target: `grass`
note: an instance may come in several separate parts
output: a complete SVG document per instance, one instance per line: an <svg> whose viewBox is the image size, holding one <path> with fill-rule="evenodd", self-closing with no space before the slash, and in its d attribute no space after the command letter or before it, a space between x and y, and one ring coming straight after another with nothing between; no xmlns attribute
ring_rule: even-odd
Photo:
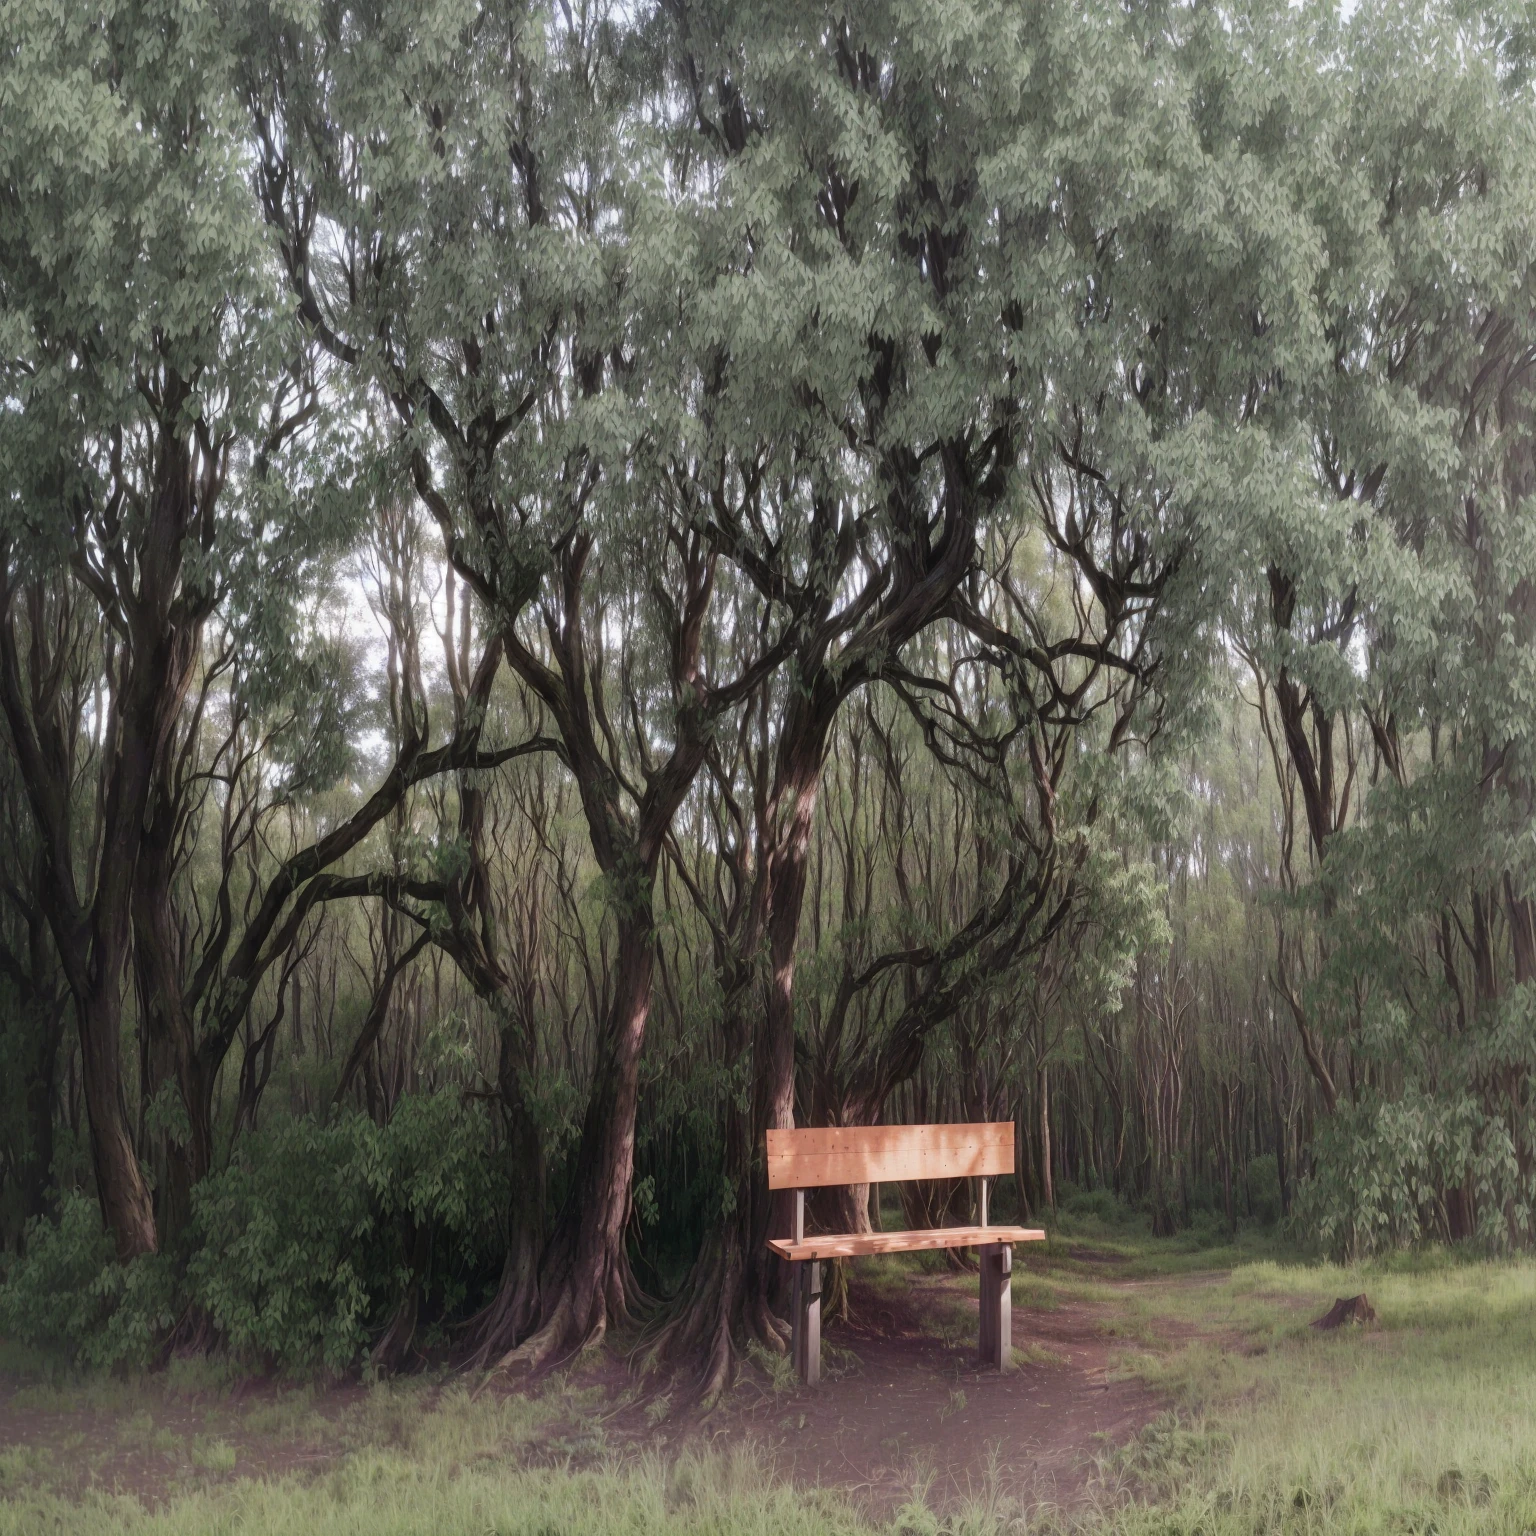
<svg viewBox="0 0 1536 1536"><path fill-rule="evenodd" d="M1125 1279L1169 1278L1238 1267L1264 1261L1300 1265L1307 1259L1273 1228L1243 1228L1234 1234L1206 1222L1168 1239L1151 1238L1144 1221L1132 1217L1116 1221L1063 1213L1054 1224L1046 1227L1046 1240L1019 1248L1019 1263L1031 1270Z"/></svg>
<svg viewBox="0 0 1536 1536"><path fill-rule="evenodd" d="M1172 1291L1149 1302L1168 1323L1187 1323L1194 1314L1228 1331L1230 1342L1204 1341L1165 1356L1128 1356L1124 1365L1169 1393L1182 1409L1105 1463L1106 1474L1144 1496L1111 1524L1116 1530L1191 1533L1309 1532L1528 1533L1536 1524L1536 1263L1525 1262L1348 1269L1257 1264L1202 1292ZM1305 1325L1335 1298L1366 1289L1379 1316L1376 1328L1319 1336Z"/></svg>
<svg viewBox="0 0 1536 1536"><path fill-rule="evenodd" d="M328 1414L302 1385L247 1406L226 1401L230 1381L215 1368L189 1367L146 1381L35 1379L22 1401L40 1414L83 1408L114 1425L118 1450L185 1461L188 1477L156 1508L84 1487L75 1474L94 1447L0 1448L0 1536L67 1531L85 1536L178 1536L315 1531L318 1535L575 1536L604 1532L729 1536L871 1536L878 1530L914 1536L1001 1536L1028 1531L1091 1536L1527 1536L1536 1531L1536 1261L1472 1263L1437 1255L1350 1269L1314 1264L1260 1241L1196 1249L1084 1224L1034 1248L1014 1279L1016 1302L1031 1309L1093 1308L1116 1345L1116 1371L1154 1386L1172 1406L1128 1445L1099 1447L1096 1487L1088 1505L1070 1512L1015 1509L997 1489L983 1485L970 1506L936 1515L920 1499L879 1527L836 1494L790 1487L752 1447L620 1455L608 1448L601 1420L614 1403L573 1376L532 1395L474 1398L449 1378L415 1378L376 1387ZM321 1472L229 1481L240 1430L287 1442L322 1442L334 1453ZM1367 1291L1380 1319L1374 1328L1320 1335L1306 1325L1337 1296ZM172 1434L163 1423L166 1402L211 1405ZM887 1260L872 1278L886 1295L907 1282Z"/></svg>
<svg viewBox="0 0 1536 1536"><path fill-rule="evenodd" d="M544 1536L645 1536L738 1533L742 1536L795 1536L810 1531L831 1536L866 1532L869 1528L837 1498L808 1496L778 1482L749 1454L684 1457L670 1464L654 1457L630 1466L601 1469L454 1467L384 1451L360 1452L318 1479L243 1483L187 1494L156 1510L146 1510L134 1500L94 1495L66 1506L50 1495L24 1495L0 1504L0 1531L8 1536L68 1530L75 1536L244 1536L257 1532L304 1532L319 1536Z"/></svg>

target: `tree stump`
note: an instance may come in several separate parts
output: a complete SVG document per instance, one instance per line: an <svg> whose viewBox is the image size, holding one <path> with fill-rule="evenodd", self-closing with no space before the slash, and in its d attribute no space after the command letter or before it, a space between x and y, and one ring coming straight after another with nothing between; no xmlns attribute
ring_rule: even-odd
<svg viewBox="0 0 1536 1536"><path fill-rule="evenodd" d="M1368 1324L1376 1321L1376 1315L1365 1293L1348 1298L1338 1298L1328 1312L1311 1323L1312 1327L1321 1330L1333 1330L1350 1323Z"/></svg>

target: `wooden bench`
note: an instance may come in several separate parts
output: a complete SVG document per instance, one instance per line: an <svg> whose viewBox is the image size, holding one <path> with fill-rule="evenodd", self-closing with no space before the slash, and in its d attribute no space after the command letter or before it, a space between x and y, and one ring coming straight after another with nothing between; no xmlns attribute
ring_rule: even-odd
<svg viewBox="0 0 1536 1536"><path fill-rule="evenodd" d="M989 1178L1014 1171L1014 1124L1004 1123L777 1130L767 1131L769 1189L795 1192L793 1237L770 1240L768 1247L791 1264L793 1277L793 1357L801 1381L815 1385L820 1371L821 1262L828 1259L938 1248L978 1248L981 1264L980 1363L1005 1371L1011 1363L1011 1276L1013 1243L1044 1239L1043 1230L987 1224ZM955 1178L979 1179L980 1225L894 1232L805 1236L805 1190L815 1187Z"/></svg>

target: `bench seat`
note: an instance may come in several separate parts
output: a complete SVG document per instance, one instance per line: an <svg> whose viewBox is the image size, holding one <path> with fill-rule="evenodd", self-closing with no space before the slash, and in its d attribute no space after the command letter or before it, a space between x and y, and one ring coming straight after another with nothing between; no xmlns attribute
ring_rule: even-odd
<svg viewBox="0 0 1536 1536"><path fill-rule="evenodd" d="M791 1262L854 1257L922 1250L977 1247L994 1244L1008 1244L1044 1240L1044 1230L1012 1226L966 1226L944 1228L812 1236L798 1242L790 1239L769 1240L768 1247L782 1258Z"/></svg>

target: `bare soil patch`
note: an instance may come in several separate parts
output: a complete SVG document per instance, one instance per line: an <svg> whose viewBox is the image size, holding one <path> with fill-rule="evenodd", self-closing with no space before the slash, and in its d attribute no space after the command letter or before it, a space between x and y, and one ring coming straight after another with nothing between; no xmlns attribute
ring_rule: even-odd
<svg viewBox="0 0 1536 1536"><path fill-rule="evenodd" d="M1007 1374L979 1370L976 1361L976 1300L963 1301L969 1332L940 1328L946 1312L956 1308L955 1286L941 1278L913 1285L906 1298L869 1294L855 1278L851 1285L851 1318L824 1335L829 1377L815 1390L743 1392L716 1414L715 1434L752 1437L771 1453L781 1470L798 1481L848 1488L873 1510L886 1513L921 1491L940 1506L993 1490L1024 1502L1070 1503L1081 1493L1093 1469L1093 1456L1132 1435L1166 1406L1153 1391L1113 1372L1114 1358L1126 1344L1105 1331L1106 1310L1069 1302L1045 1311L1014 1307L1013 1336L1018 1364Z"/></svg>

